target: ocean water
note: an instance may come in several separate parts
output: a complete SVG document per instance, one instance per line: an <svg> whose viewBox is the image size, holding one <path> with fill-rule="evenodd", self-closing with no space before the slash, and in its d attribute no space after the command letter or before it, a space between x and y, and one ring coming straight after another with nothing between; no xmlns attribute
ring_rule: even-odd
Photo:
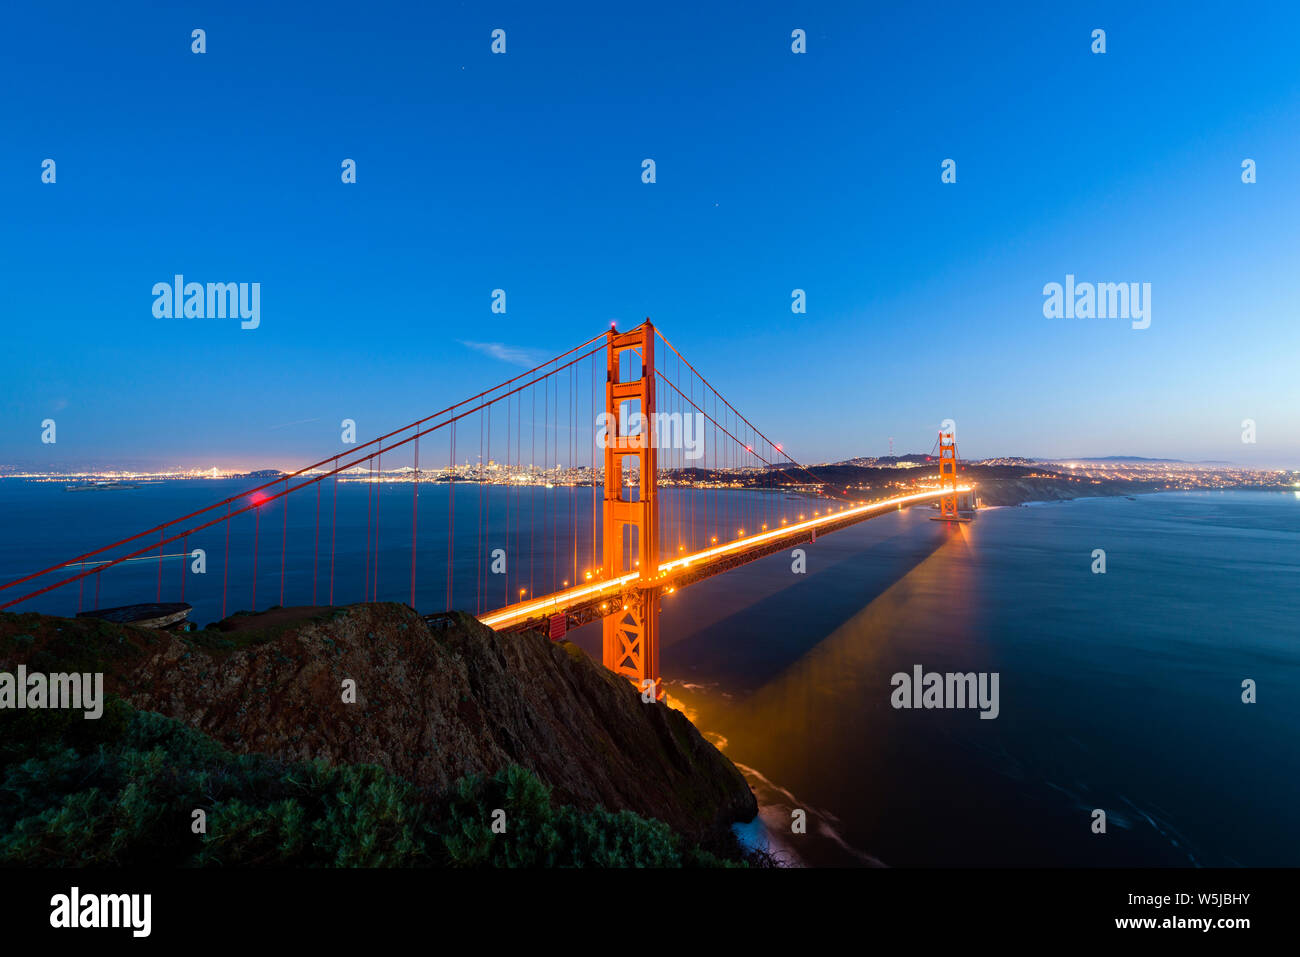
<svg viewBox="0 0 1300 957"><path fill-rule="evenodd" d="M974 523L952 528L931 520L928 508L894 512L803 546L807 573L795 574L789 553L768 557L663 598L661 664L670 698L746 772L763 805L760 819L740 832L793 862L816 866L1133 865L1300 865L1300 748L1300 498L1280 493L1205 492L1094 499L982 511ZM199 624L253 605L298 604L328 601L328 559L333 555L336 602L410 598L412 487L381 485L372 511L365 485L341 485L335 529L307 496L232 522L227 564L224 522L186 542L207 552L207 574L185 576L186 594ZM518 490L508 528L502 498L465 486L421 489L415 606L428 612L447 606L447 514L456 515L452 601L467 610L496 608L523 588L540 592L590 565L590 491ZM0 483L0 583L246 489L252 482L177 482L131 490L68 493L58 486L7 480ZM920 665L924 671L998 674L999 717L981 720L977 710L893 708L891 676ZM176 600L186 562L166 557L104 573L100 606L155 600ZM738 493L711 493L716 527L804 504ZM93 575L84 590L72 585L22 607L65 614L94 603ZM554 540L529 508L563 528L571 509L579 529L574 539L530 557L531 543ZM674 492L676 515L704 514L705 493ZM497 543L507 547L509 575L488 576L485 555ZM588 625L570 636L598 657L600 629ZM1242 681L1256 682L1257 703L1242 703ZM806 813L807 833L790 832L795 809ZM1106 550L1106 573L1093 574L1094 549ZM1106 833L1093 833L1095 810L1106 812ZM318 508L332 518L329 486ZM491 519L479 536L479 508Z"/></svg>
<svg viewBox="0 0 1300 957"><path fill-rule="evenodd" d="M0 479L0 585L56 566L169 521L188 518L172 527L0 593L0 603L90 570L91 574L10 609L72 615L81 610L157 601L186 601L194 606L189 618L200 626L240 610L262 610L274 605L342 604L370 599L407 602L425 613L455 608L478 614L579 582L597 562L592 548L593 490L589 487L505 487L464 482L420 485L417 498L413 483L323 482L268 501L282 486L255 493L263 481L246 479L168 481L127 488L70 492L63 483ZM660 489L661 535L693 551L704 547L709 536L733 537L739 525L753 527L811 508L809 500L762 491ZM233 497L227 522L225 506L193 518L191 514ZM191 553L202 550L203 573L197 575ZM106 568L94 563L131 555L130 560ZM501 574L492 573L496 549L502 550ZM260 507L245 511L255 494L265 499ZM196 531L176 541L159 542L189 530Z"/></svg>
<svg viewBox="0 0 1300 957"><path fill-rule="evenodd" d="M974 523L950 529L918 510L892 514L806 545L807 573L794 575L788 555L774 556L673 595L664 602L662 666L670 695L747 774L764 807L759 821L742 832L793 861L823 866L1117 865L1231 866L1300 865L1300 625L1300 498L1280 493L1206 492L1095 499L983 511ZM892 674L925 671L999 673L998 718L980 719L976 710L892 708ZM792 810L807 812L807 834L791 834ZM1093 550L1106 550L1106 573L1093 574ZM1245 679L1256 682L1257 703L1242 703ZM1106 833L1093 833L1095 810L1106 812Z"/></svg>

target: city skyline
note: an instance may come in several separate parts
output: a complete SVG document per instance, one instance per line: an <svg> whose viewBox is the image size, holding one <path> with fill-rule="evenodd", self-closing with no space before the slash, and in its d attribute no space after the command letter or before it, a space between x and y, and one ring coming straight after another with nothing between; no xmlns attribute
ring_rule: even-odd
<svg viewBox="0 0 1300 957"><path fill-rule="evenodd" d="M962 462L975 467L1009 467L1020 469L1042 466L1047 474L1129 481L1166 480L1199 488L1238 487L1244 482L1262 486L1300 488L1300 470L1242 466L1230 463L1131 458L1036 459L1018 457L1002 457ZM604 465L579 462L548 464L488 460L485 464L472 457L451 465L403 465L380 469L361 463L339 469L338 479L351 482L409 482L418 477L421 482L463 481L467 484L589 486L600 481ZM854 459L833 463L808 463L796 467L788 463L772 466L753 465L660 466L660 486L718 487L711 475L757 476L767 473L785 474L790 488L810 483L794 475L808 469L862 468L884 473L936 469L939 461L934 456L912 455ZM294 471L269 468L251 470L204 468L144 470L118 469L89 469L43 472L0 467L0 479L64 481L82 479L146 480L243 479L270 480L289 475L300 475L304 481L318 475L334 475L330 465ZM622 474L635 477L639 471L634 463L625 463ZM1044 477L1027 471L1027 478ZM814 479L825 485L827 478Z"/></svg>

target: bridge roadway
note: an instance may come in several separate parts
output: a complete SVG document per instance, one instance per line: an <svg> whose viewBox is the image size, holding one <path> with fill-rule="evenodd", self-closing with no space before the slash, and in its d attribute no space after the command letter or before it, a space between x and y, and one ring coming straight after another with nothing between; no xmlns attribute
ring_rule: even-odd
<svg viewBox="0 0 1300 957"><path fill-rule="evenodd" d="M480 618L483 623L501 632L521 631L543 626L551 616L564 612L571 627L610 615L612 605L626 593L640 587L659 587L666 593L809 540L814 532L829 533L897 508L938 500L945 492L934 489L856 506L847 506L835 512L752 534L663 562L655 579L643 584L640 570L616 578L596 580L571 588L497 609ZM957 494L970 491L972 486L958 486Z"/></svg>

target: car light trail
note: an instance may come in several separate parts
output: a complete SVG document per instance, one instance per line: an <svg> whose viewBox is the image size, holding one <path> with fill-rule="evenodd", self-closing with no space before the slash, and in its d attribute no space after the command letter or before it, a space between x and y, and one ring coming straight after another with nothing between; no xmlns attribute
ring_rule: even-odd
<svg viewBox="0 0 1300 957"><path fill-rule="evenodd" d="M752 535L665 562L659 566L659 578L663 578L678 570L750 550L768 543L787 538L799 538L817 528L872 513L939 497L944 493L936 489L858 506ZM618 593L641 578L640 572L632 572L619 578L597 582L558 592L544 598L499 609L483 617L481 622L493 629L564 611L585 601ZM955 490L959 493L971 491L972 486L960 486Z"/></svg>

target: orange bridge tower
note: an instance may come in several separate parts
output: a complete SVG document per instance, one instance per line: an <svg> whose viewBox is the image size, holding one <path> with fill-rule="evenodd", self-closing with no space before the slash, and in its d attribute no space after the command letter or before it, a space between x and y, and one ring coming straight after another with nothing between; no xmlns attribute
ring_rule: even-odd
<svg viewBox="0 0 1300 957"><path fill-rule="evenodd" d="M958 513L957 482L957 456L954 429L939 432L939 468L940 488L944 493L940 500L940 516L942 520L956 521L960 520Z"/></svg>
<svg viewBox="0 0 1300 957"><path fill-rule="evenodd" d="M658 576L658 529L654 359L655 329L648 320L625 334L612 329L607 333L606 433L604 454L603 565L605 578L616 578L639 570L642 578L611 600L611 612L603 618L603 662L605 667L632 680L643 693L652 684L656 699L662 695L659 661L659 605L661 588L652 581ZM636 499L624 498L624 463L633 458L639 478ZM636 354L631 368L639 367L639 376L625 380L621 378L622 356L629 352ZM638 412L641 424L639 435L626 436L629 418ZM626 566L629 552L636 555L634 567Z"/></svg>

